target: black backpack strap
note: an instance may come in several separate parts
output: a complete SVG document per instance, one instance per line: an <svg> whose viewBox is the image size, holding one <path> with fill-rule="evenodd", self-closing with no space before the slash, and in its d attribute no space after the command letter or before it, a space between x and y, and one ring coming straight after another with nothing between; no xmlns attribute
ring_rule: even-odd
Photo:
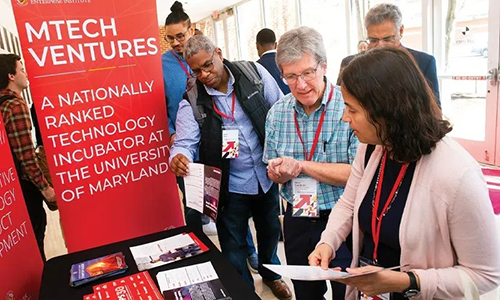
<svg viewBox="0 0 500 300"><path fill-rule="evenodd" d="M232 61L234 62L230 62L243 74L262 94L264 89L264 88L262 79L254 62L248 61Z"/></svg>
<svg viewBox="0 0 500 300"><path fill-rule="evenodd" d="M197 102L198 98L198 89L196 81L196 77L189 77L187 81L187 89L184 95L184 99L188 101L190 104L193 110L193 112L195 119L199 125L200 129L202 127L205 117L206 119L206 114L203 106L198 104Z"/></svg>
<svg viewBox="0 0 500 300"><path fill-rule="evenodd" d="M375 145L368 144L366 150L364 164L365 169L373 152L375 148Z"/></svg>

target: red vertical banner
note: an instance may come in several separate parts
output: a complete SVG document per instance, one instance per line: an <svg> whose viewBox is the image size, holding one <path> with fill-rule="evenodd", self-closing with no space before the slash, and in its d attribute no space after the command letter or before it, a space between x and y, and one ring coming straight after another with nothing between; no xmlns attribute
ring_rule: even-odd
<svg viewBox="0 0 500 300"><path fill-rule="evenodd" d="M29 217L7 138L7 136L1 116L0 117L0 237L0 299L38 299L43 269L43 263Z"/></svg>
<svg viewBox="0 0 500 300"><path fill-rule="evenodd" d="M169 140L159 44L156 5L155 0L12 0L17 25L36 110L59 207L68 250L73 252L183 225L182 215L175 178L168 165Z"/></svg>

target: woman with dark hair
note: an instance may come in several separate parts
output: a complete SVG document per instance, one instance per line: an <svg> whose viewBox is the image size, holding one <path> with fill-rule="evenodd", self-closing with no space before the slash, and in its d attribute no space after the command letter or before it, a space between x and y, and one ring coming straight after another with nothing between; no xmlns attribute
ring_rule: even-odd
<svg viewBox="0 0 500 300"><path fill-rule="evenodd" d="M353 238L353 259L349 273L358 274L376 270L380 272L338 280L349 285L345 299L356 299L360 296L377 299L471 299L500 285L500 240L486 184L478 164L463 148L446 134L452 130L450 124L441 118L432 92L414 61L404 50L383 48L369 51L353 60L343 72L341 89L346 106L342 120L348 122L362 144L358 150L344 194L331 212L328 224L316 248L309 256L309 263L326 269L335 252L352 230ZM400 266L402 271L379 269Z"/></svg>

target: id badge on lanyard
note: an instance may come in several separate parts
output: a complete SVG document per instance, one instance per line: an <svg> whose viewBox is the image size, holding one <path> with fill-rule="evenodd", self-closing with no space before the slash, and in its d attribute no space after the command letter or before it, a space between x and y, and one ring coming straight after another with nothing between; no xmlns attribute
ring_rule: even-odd
<svg viewBox="0 0 500 300"><path fill-rule="evenodd" d="M296 178L292 180L293 196L293 208L292 217L300 217L319 218L318 193L318 181L312 178ZM321 132L328 105L332 97L334 88L333 85L331 85L328 99L319 120L314 139L313 144L308 154L304 140L303 140L298 121L296 112L294 109L294 121L298 137L302 145L304 153L304 157L306 161L312 161Z"/></svg>
<svg viewBox="0 0 500 300"><path fill-rule="evenodd" d="M217 114L226 119L231 120L231 125L222 125L222 159L234 159L238 158L239 154L239 129L235 122L235 117L234 119L235 111L235 94L233 90L232 95L232 106L231 115L229 116L221 112L217 107L213 98L212 99L213 108Z"/></svg>
<svg viewBox="0 0 500 300"><path fill-rule="evenodd" d="M227 159L234 159L238 158L239 154L239 128L235 125L222 125L222 158Z"/></svg>
<svg viewBox="0 0 500 300"><path fill-rule="evenodd" d="M317 195L318 183L316 179L310 178L296 178L292 179L293 195L293 208L292 217L301 217L318 218L319 216L318 198Z"/></svg>
<svg viewBox="0 0 500 300"><path fill-rule="evenodd" d="M391 298L391 294L389 293L382 294L374 296L371 297L366 295L362 292L360 292L360 299L363 300L390 300ZM377 263L372 260L366 258L361 256L360 258L359 265L360 267L369 266L373 266L373 265L377 266Z"/></svg>

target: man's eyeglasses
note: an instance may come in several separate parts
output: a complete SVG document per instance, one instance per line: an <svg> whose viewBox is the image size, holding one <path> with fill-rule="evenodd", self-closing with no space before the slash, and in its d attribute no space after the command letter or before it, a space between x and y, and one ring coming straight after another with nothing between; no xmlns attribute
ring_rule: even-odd
<svg viewBox="0 0 500 300"><path fill-rule="evenodd" d="M176 40L179 42L183 42L186 38L186 34L189 30L189 27L184 33L180 33L174 36L165 35L165 40L170 43L173 43L175 39Z"/></svg>
<svg viewBox="0 0 500 300"><path fill-rule="evenodd" d="M283 77L283 80L285 84L290 85L294 85L296 84L299 77L303 79L305 81L311 81L315 79L317 70L320 64L320 62L318 62L316 66L313 68L308 69L298 75L292 74L287 75Z"/></svg>
<svg viewBox="0 0 500 300"><path fill-rule="evenodd" d="M205 63L205 64L198 69L192 69L192 72L194 76L198 77L202 75L202 72L207 72L207 73L213 70L214 69L213 58L214 60L215 51L214 51L211 57L211 60L206 62Z"/></svg>
<svg viewBox="0 0 500 300"><path fill-rule="evenodd" d="M368 43L371 44L378 44L381 40L384 43L391 43L395 41L396 37L396 35L392 35L392 36L385 37L380 39L379 38L375 38L369 37L367 40Z"/></svg>

